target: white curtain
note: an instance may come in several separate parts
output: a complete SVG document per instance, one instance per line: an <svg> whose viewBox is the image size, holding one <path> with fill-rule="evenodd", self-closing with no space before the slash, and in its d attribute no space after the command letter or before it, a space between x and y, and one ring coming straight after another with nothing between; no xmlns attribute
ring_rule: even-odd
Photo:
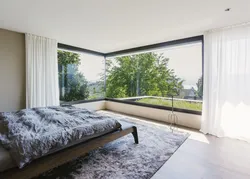
<svg viewBox="0 0 250 179"><path fill-rule="evenodd" d="M29 34L25 34L26 50L26 108L37 107L41 107L59 105L59 95L58 76L58 72L57 49L57 44L56 40L46 38Z"/></svg>
<svg viewBox="0 0 250 179"><path fill-rule="evenodd" d="M250 25L248 24L207 32L204 38L205 48L204 71L204 99L202 115L202 122L201 131L204 133L208 133L220 137L227 137L241 139L250 142Z"/></svg>

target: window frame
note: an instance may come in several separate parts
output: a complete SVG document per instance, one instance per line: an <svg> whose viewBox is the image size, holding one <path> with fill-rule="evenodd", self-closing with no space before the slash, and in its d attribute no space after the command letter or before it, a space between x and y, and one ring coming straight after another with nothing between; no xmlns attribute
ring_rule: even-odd
<svg viewBox="0 0 250 179"><path fill-rule="evenodd" d="M87 49L76 47L64 44L58 43L57 50L68 51L74 53L83 53L99 57L103 57L104 61L104 65L106 62L106 60L103 53ZM93 99L86 99L84 100L82 99L74 101L68 101L60 102L60 105L71 105L84 103L93 102L101 101L105 100L105 83L106 77L103 78L105 78L103 86L104 86L104 96L99 98ZM106 76L106 68L104 68L104 73ZM59 87L59 84L58 85Z"/></svg>
<svg viewBox="0 0 250 179"><path fill-rule="evenodd" d="M64 44L58 43L58 49L64 50L68 50L74 52L86 53L90 54L104 57L104 89L104 93L106 93L106 62L107 58L111 58L117 56L123 56L135 53L142 53L146 51L151 51L163 48L166 48L181 45L185 45L194 43L201 42L202 48L202 81L204 85L204 37L205 36L201 35L200 36L196 36L187 38L164 42L155 44L137 47L128 49L122 50L106 53L99 52L87 49L72 46ZM120 100L112 98L106 98L105 96L105 98L86 100L73 101L61 103L61 105L70 105L84 103L102 101L108 101L127 104L132 105L147 107L148 107L165 110L172 110L172 108L170 107L158 105L149 104L136 102L132 101L128 101ZM198 115L200 115L203 113L200 111L198 111L180 108L173 108L174 112L179 112Z"/></svg>

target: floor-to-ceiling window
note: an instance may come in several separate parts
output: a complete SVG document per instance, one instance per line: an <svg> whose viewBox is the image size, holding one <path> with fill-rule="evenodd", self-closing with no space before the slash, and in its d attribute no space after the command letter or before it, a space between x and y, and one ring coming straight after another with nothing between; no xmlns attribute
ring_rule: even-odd
<svg viewBox="0 0 250 179"><path fill-rule="evenodd" d="M180 109L200 112L202 109L203 87L202 68L203 63L202 56L202 37L194 41L181 43L177 43L152 49L147 49L140 52L136 51L126 54L107 55L106 61L103 55L98 55L89 53L66 50L58 49L58 56L59 81L60 93L60 99L62 103L64 102L106 98L119 100L121 102L130 102L138 104L148 104L152 106L158 106L171 107L172 103L171 99L173 98L173 107Z"/></svg>
<svg viewBox="0 0 250 179"><path fill-rule="evenodd" d="M141 103L171 107L172 103L171 99L173 96L173 104L175 108L197 111L201 111L202 109L203 86L202 77L202 41L198 41L190 43L180 44L142 53L135 53L127 55L106 58L106 97L111 98L115 98L120 100L131 101Z"/></svg>
<svg viewBox="0 0 250 179"><path fill-rule="evenodd" d="M59 81L60 99L61 103L71 101L86 100L103 98L105 96L104 91L104 82L105 66L104 57L81 52L81 53L74 51L70 51L66 50L58 49L58 73Z"/></svg>

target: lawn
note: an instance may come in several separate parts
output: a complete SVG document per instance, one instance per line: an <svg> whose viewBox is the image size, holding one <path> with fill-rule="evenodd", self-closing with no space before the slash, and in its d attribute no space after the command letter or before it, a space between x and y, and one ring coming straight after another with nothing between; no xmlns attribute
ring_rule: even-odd
<svg viewBox="0 0 250 179"><path fill-rule="evenodd" d="M202 103L198 102L179 101L175 100L174 100L174 106L175 108L190 109L188 110L202 111ZM171 100L152 98L142 98L144 99L140 99L135 102L137 102L151 104L157 105L161 105L171 107L172 105Z"/></svg>

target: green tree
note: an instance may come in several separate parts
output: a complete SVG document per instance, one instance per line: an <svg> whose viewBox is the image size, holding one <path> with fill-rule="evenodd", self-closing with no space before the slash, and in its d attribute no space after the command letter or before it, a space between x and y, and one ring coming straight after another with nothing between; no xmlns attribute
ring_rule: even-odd
<svg viewBox="0 0 250 179"><path fill-rule="evenodd" d="M197 87L196 96L202 99L203 97L203 77L201 76L198 80L197 84L196 82Z"/></svg>
<svg viewBox="0 0 250 179"><path fill-rule="evenodd" d="M179 90L183 88L182 84L184 80L182 80L175 75L173 70L167 67L169 59L164 57L164 56L153 53L143 53L145 54L140 54L122 57L118 57L113 60L107 60L106 67L107 80L106 81L106 96L112 98L117 98L139 96L145 95L156 96L160 96L175 95Z"/></svg>
<svg viewBox="0 0 250 179"><path fill-rule="evenodd" d="M81 63L80 55L76 53L65 51L58 50L58 56L59 74L59 78L60 96L60 100L69 101L74 101L79 100L86 99L89 97L89 93L87 85L87 81L84 76L79 70L78 68Z"/></svg>

